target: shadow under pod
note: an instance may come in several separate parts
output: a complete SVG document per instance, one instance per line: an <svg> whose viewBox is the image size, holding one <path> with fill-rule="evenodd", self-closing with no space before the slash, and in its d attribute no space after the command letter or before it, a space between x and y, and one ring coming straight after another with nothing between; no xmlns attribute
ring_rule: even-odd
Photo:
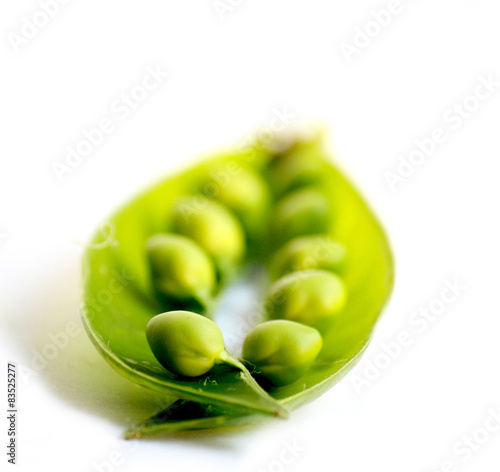
<svg viewBox="0 0 500 472"><path fill-rule="evenodd" d="M86 412L106 419L112 423L120 425L125 429L164 409L175 399L137 385L117 373L101 356L91 342L86 333L81 320L79 310L81 296L79 268L64 266L54 277L46 279L38 288L43 295L37 301L36 314L29 321L29 329L23 329L23 339L17 340L28 352L28 365L57 397L68 404ZM228 435L223 432L208 431L181 432L141 439L141 441L150 441L169 440L194 442L208 446L226 449L231 448L232 441L227 441ZM240 431L233 431L231 436L245 434L245 429Z"/></svg>
<svg viewBox="0 0 500 472"><path fill-rule="evenodd" d="M69 266L52 279L45 280L43 285L40 289L45 295L38 305L36 314L29 322L28 338L22 342L29 349L29 360L28 367L34 371L59 398L83 410L106 418L113 422L126 426L143 419L167 406L173 399L136 385L120 375L102 358L92 344L86 333L81 320L79 310L81 293L78 269Z"/></svg>

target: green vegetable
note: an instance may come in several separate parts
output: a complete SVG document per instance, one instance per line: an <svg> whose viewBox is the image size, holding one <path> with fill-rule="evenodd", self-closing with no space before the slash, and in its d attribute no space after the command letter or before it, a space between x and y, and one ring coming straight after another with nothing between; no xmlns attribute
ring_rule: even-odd
<svg viewBox="0 0 500 472"><path fill-rule="evenodd" d="M288 192L305 186L309 186L319 184L327 179L329 165L323 147L323 141L320 133L312 138L294 141L285 151L276 154L269 164L267 170L268 178L272 189L277 196L281 196Z"/></svg>
<svg viewBox="0 0 500 472"><path fill-rule="evenodd" d="M347 298L345 285L340 277L330 272L322 270L307 270L292 273L280 279L274 283L269 292L266 302L267 311L270 318L275 319L284 319L298 322L313 326L322 325L329 322L341 313L346 304Z"/></svg>
<svg viewBox="0 0 500 472"><path fill-rule="evenodd" d="M146 246L147 255L151 266L153 284L158 292L164 296L171 297L185 301L195 300L205 307L209 304L216 285L215 269L212 261L203 249L191 239L180 235L168 234L157 234L148 239Z"/></svg>
<svg viewBox="0 0 500 472"><path fill-rule="evenodd" d="M315 329L302 324L284 320L276 320L262 323L251 330L245 339L243 346L243 358L254 366L257 370L271 385L280 386L289 384L299 379L310 367L320 351L322 346L322 338L319 332Z"/></svg>
<svg viewBox="0 0 500 472"><path fill-rule="evenodd" d="M341 272L345 262L346 254L345 246L329 237L325 236L306 236L294 238L277 251L272 260L270 270L273 278L278 278L289 273L309 269L322 269L337 272Z"/></svg>
<svg viewBox="0 0 500 472"><path fill-rule="evenodd" d="M268 210L270 203L270 192L267 184L257 172L250 167L233 160L223 164L215 165L208 171L209 177L203 180L199 187L201 192L207 197L218 201L227 207L237 216L249 235L251 240L263 235Z"/></svg>
<svg viewBox="0 0 500 472"><path fill-rule="evenodd" d="M212 321L198 314L186 311L171 311L154 316L146 325L146 334L148 342L157 360L168 370L179 375L190 377L201 376L212 369L224 350L224 342L222 334L218 326Z"/></svg>
<svg viewBox="0 0 500 472"><path fill-rule="evenodd" d="M218 364L204 376L188 379L171 374L157 361L148 344L145 333L147 323L152 317L165 310L151 294L150 264L144 253L145 242L155 234L171 230L174 206L180 195L192 195L214 166L235 160L257 171L268 168L271 156L257 145L252 152L222 154L182 173L166 179L137 197L105 221L113 230L113 244L102 244L103 237L100 231L95 234L83 256L83 294L82 317L87 333L97 349L116 370L134 383L158 391L165 398L178 398L158 414L155 400L150 403L152 417L129 429L126 437L135 437L180 430L226 428L259 423L265 420L265 414L272 415L284 408L292 410L312 401L340 380L359 360L371 338L373 330L393 286L393 262L386 236L370 209L353 187L330 162L325 162L320 188L335 216L335 224L330 225L326 235L344 244L348 255L348 262L342 270L342 276L349 296L344 309L335 318L334 328L323 331L323 348L307 372L296 382L283 386L270 388L267 396L250 385L250 380L244 371ZM271 253L262 259L270 261ZM251 260L244 257L242 264Z"/></svg>
<svg viewBox="0 0 500 472"><path fill-rule="evenodd" d="M146 335L148 343L154 355L161 365L171 372L181 376L190 377L199 377L213 369L215 364L226 364L243 371L246 381L266 398L266 392L260 392L260 388L248 373L243 364L225 351L223 336L217 324L205 317L189 311L171 311L154 316L148 323L146 327ZM278 407L277 413L286 416L286 410Z"/></svg>
<svg viewBox="0 0 500 472"><path fill-rule="evenodd" d="M278 202L272 215L272 236L280 244L298 236L323 233L329 233L332 224L330 203L328 199L319 189L308 187L289 193Z"/></svg>
<svg viewBox="0 0 500 472"><path fill-rule="evenodd" d="M196 241L213 259L220 272L224 275L233 270L243 257L245 250L245 238L243 230L238 220L225 206L204 197L191 196L178 199L173 208L172 226L173 231L189 237Z"/></svg>

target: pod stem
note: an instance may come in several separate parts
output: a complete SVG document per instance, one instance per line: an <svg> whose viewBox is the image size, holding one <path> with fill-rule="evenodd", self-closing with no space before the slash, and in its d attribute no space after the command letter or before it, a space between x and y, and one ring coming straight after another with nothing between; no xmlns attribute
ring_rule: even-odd
<svg viewBox="0 0 500 472"><path fill-rule="evenodd" d="M284 407L265 390L261 387L242 362L224 350L219 355L216 363L229 365L241 371L243 380L254 390L262 396L271 400L277 405L276 416L287 418L290 412Z"/></svg>
<svg viewBox="0 0 500 472"><path fill-rule="evenodd" d="M225 350L219 354L218 358L219 362L223 364L230 365L244 372L248 371L247 370L243 363L236 358L230 354Z"/></svg>

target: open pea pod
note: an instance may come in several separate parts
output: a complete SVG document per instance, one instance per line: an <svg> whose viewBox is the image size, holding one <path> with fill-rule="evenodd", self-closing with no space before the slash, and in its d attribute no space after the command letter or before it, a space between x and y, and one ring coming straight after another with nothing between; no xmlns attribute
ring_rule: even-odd
<svg viewBox="0 0 500 472"><path fill-rule="evenodd" d="M84 293L82 317L89 336L99 351L115 369L136 383L165 393L166 397L174 396L180 399L161 412L126 432L127 437L137 437L172 431L232 427L263 422L267 415L294 409L313 400L335 384L356 364L369 342L376 322L392 289L394 272L392 257L387 239L375 216L354 188L328 160L322 165L321 179L314 183L316 189L328 198L332 208L331 224L328 228L329 235L345 246L348 259L342 270L342 275L348 291L347 305L333 327L323 333L323 349L309 371L296 382L282 387L269 389L267 395L252 387L242 372L220 365L201 378L184 380L171 374L161 367L152 354L146 341L145 326L151 317L165 310L155 298L144 250L145 241L155 233L169 230L169 213L175 198L192 192L214 164L241 162L265 175L264 169L273 155L258 145L247 152L227 154L204 161L198 166L159 184L133 200L109 219L107 223L113 233L104 244L101 231L96 234L84 255ZM262 244L251 244L246 259L267 260L272 246L262 239Z"/></svg>

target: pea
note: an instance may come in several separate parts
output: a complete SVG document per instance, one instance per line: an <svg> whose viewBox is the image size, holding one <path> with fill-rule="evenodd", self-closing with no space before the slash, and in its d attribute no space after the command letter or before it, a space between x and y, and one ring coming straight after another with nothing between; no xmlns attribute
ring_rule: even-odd
<svg viewBox="0 0 500 472"><path fill-rule="evenodd" d="M306 186L314 185L323 181L325 174L325 169L328 165L322 145L322 140L320 134L312 139L300 140L293 143L289 148L282 152L276 154L269 164L267 172L270 185L277 196L281 196L290 191Z"/></svg>
<svg viewBox="0 0 500 472"><path fill-rule="evenodd" d="M235 161L230 161L223 164L215 165L208 171L209 177L202 182L199 187L201 192L206 196L222 203L236 215L248 233L252 236L257 236L263 233L267 213L270 203L270 191L265 181L254 170Z"/></svg>
<svg viewBox="0 0 500 472"><path fill-rule="evenodd" d="M154 316L148 323L146 327L146 338L153 354L160 364L171 373L188 378L201 376L212 370L215 365L224 365L240 371L238 375L238 380L242 380L265 400L272 403L275 415L284 417L288 416L288 410L273 399L257 382L252 376L243 363L225 350L223 336L217 324L205 317L191 311L171 311Z"/></svg>
<svg viewBox="0 0 500 472"><path fill-rule="evenodd" d="M231 270L242 258L245 251L245 238L243 230L238 220L225 206L204 197L182 197L174 204L172 226L174 231L191 238L195 241L212 257L219 272L225 273Z"/></svg>
<svg viewBox="0 0 500 472"><path fill-rule="evenodd" d="M224 351L224 341L221 331L213 321L198 314L186 311L171 311L154 316L148 323L146 329L146 335L148 343L156 359L169 371L182 376L193 377L203 375L212 369Z"/></svg>
<svg viewBox="0 0 500 472"><path fill-rule="evenodd" d="M273 236L279 244L286 242L295 237L311 234L328 233L331 225L331 219L330 204L328 200L321 192L314 188L306 188L292 192L278 201L272 216L272 222Z"/></svg>
<svg viewBox="0 0 500 472"><path fill-rule="evenodd" d="M243 359L253 365L264 379L274 386L281 386L289 384L299 379L310 367L322 348L322 337L316 329L296 322L283 320L266 321L252 329L245 339L243 346Z"/></svg>
<svg viewBox="0 0 500 472"><path fill-rule="evenodd" d="M172 234L157 234L148 239L146 246L146 251L150 264L154 287L160 294L182 300L194 300L206 306L212 295L216 283L215 270L212 260L202 248L192 240L184 236Z"/></svg>
<svg viewBox="0 0 500 472"><path fill-rule="evenodd" d="M284 319L298 322L317 327L323 327L325 322L330 322L340 314L346 303L347 296L345 286L341 278L333 273L322 270L306 270L289 274L276 281L271 287L265 303L268 316L272 319Z"/></svg>
<svg viewBox="0 0 500 472"><path fill-rule="evenodd" d="M344 265L346 254L345 246L328 236L323 235L321 236L305 236L292 239L276 252L272 259L270 267L270 271L273 278L278 278L289 273L309 269L321 269L336 272L341 271Z"/></svg>

